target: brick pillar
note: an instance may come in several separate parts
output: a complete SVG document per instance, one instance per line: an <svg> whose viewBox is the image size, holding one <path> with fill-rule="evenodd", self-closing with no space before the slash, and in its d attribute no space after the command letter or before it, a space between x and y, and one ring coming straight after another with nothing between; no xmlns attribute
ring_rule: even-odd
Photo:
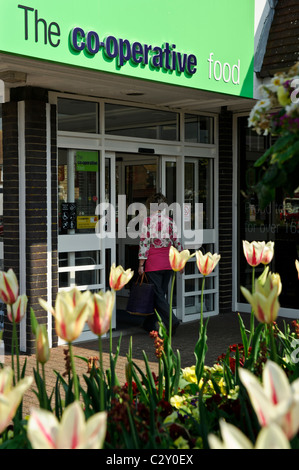
<svg viewBox="0 0 299 470"><path fill-rule="evenodd" d="M47 106L47 94L45 90L25 88L11 90L11 102L3 104L3 143L4 205L3 209L4 219L4 271L13 268L19 280L21 289L28 297L27 318L20 325L20 342L21 350L31 355L35 349L35 339L31 332L30 321L30 308L33 308L39 323L48 324L48 313L39 306L38 298L55 299L57 288L57 164L56 137L56 108ZM11 326L6 318L4 328L4 338L6 350L10 350L11 338ZM51 225L48 221L48 210L51 210ZM57 338L53 338L53 345L57 345Z"/></svg>
<svg viewBox="0 0 299 470"><path fill-rule="evenodd" d="M223 108L219 117L219 197L218 201L219 207L219 251L221 258L219 265L219 314L232 313L232 224L233 214L232 209L233 155L232 138L233 134L232 127L232 113Z"/></svg>

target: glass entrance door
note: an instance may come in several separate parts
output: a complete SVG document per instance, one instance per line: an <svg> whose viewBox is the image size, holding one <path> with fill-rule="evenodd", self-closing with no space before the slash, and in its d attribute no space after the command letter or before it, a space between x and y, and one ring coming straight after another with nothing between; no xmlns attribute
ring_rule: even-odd
<svg viewBox="0 0 299 470"><path fill-rule="evenodd" d="M149 157L144 156L124 155L117 154L116 157L116 200L118 204L116 210L116 231L117 235L116 246L116 254L117 264L121 265L126 269L131 268L136 274L138 271L138 260L139 238L133 238L128 233L128 225L131 219L139 215L131 204L138 203L145 204L148 198L156 192L158 187L158 157ZM129 294L129 286L125 286L118 294L117 308L125 309L127 298ZM130 215L130 205L132 209L132 213ZM135 230L138 231L138 225Z"/></svg>
<svg viewBox="0 0 299 470"><path fill-rule="evenodd" d="M59 275L59 289L70 289L75 286L80 290L98 291L105 288L105 263L103 259L102 241L96 234L95 230L98 218L95 214L100 192L99 184L99 152L87 150L59 149L58 154L58 216L59 232L58 241L59 263L58 271ZM86 328L79 340L89 339L90 331Z"/></svg>

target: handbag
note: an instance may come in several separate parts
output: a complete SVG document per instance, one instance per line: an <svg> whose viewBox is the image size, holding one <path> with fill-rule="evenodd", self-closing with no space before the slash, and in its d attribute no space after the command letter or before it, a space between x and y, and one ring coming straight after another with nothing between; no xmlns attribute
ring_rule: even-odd
<svg viewBox="0 0 299 470"><path fill-rule="evenodd" d="M154 314L154 285L149 283L144 272L136 281L131 288L127 306L127 310L129 314L135 315L146 316ZM145 278L146 282L143 282Z"/></svg>

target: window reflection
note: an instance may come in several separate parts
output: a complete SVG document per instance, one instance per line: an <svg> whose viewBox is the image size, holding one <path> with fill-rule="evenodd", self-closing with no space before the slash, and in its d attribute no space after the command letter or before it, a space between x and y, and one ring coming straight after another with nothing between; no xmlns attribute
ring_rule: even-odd
<svg viewBox="0 0 299 470"><path fill-rule="evenodd" d="M179 127L178 125L179 117L177 113L159 110L147 109L139 107L110 104L105 104L105 133L111 135L115 135L163 140L168 140L175 141L179 139Z"/></svg>
<svg viewBox="0 0 299 470"><path fill-rule="evenodd" d="M254 167L255 162L271 144L271 136L260 136L247 127L247 118L239 118L239 142L238 163L239 173L238 182L239 186L238 191L239 195L238 206L238 255L239 259L238 280L239 286L251 287L251 268L247 265L242 248L242 240L255 241L274 241L274 257L270 265L270 271L280 273L283 288L280 297L281 306L287 308L298 308L297 296L298 282L298 276L295 266L295 259L299 259L299 186L292 197L280 190L276 195L275 201L270 204L263 210L259 207L259 203L253 188L259 179L259 168ZM260 265L256 269L257 277L263 270L264 266ZM238 302L245 302L240 293L238 288Z"/></svg>
<svg viewBox="0 0 299 470"><path fill-rule="evenodd" d="M86 133L99 133L98 112L98 103L71 99L59 98L58 101L58 130L61 131L79 132Z"/></svg>
<svg viewBox="0 0 299 470"><path fill-rule="evenodd" d="M190 217L191 229L194 230L195 226L195 215L196 203L201 203L203 212L203 229L210 229L214 227L213 216L213 194L214 190L213 179L213 160L209 159L199 158L199 159L185 162L185 203L190 204Z"/></svg>
<svg viewBox="0 0 299 470"><path fill-rule="evenodd" d="M213 125L214 121L213 117L193 115L191 114L185 114L185 141L189 142L210 144L214 144L213 131Z"/></svg>

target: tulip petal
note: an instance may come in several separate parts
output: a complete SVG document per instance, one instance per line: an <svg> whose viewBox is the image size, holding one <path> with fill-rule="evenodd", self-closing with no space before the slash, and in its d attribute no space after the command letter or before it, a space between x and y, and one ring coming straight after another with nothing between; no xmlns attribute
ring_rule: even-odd
<svg viewBox="0 0 299 470"><path fill-rule="evenodd" d="M27 435L33 449L56 449L56 441L59 427L59 423L56 417L50 412L43 409L33 409L31 412L28 423Z"/></svg>
<svg viewBox="0 0 299 470"><path fill-rule="evenodd" d="M106 435L107 427L107 412L99 412L94 415L88 419L87 423L86 436L87 445L86 446L87 449L102 449L103 445Z"/></svg>
<svg viewBox="0 0 299 470"><path fill-rule="evenodd" d="M285 434L278 425L271 424L271 426L263 428L259 433L256 441L255 448L258 449L291 449L290 443Z"/></svg>
<svg viewBox="0 0 299 470"><path fill-rule="evenodd" d="M240 378L243 384L246 388L250 398L251 402L261 426L265 426L269 424L272 420L273 414L273 408L269 402L269 400L264 391L262 386L256 377L252 373L245 369L239 369Z"/></svg>
<svg viewBox="0 0 299 470"><path fill-rule="evenodd" d="M220 423L221 434L224 442L227 449L252 449L253 447L251 442L238 428L231 424L221 420Z"/></svg>
<svg viewBox="0 0 299 470"><path fill-rule="evenodd" d="M84 445L86 437L86 425L83 411L79 402L75 401L65 409L61 421L58 433L57 442L57 447L60 449L77 449L84 448Z"/></svg>
<svg viewBox="0 0 299 470"><path fill-rule="evenodd" d="M31 377L26 377L19 381L16 386L8 390L8 386L6 387L5 394L1 395L0 404L0 434L5 429L13 418L22 399L24 394L32 384L33 378Z"/></svg>
<svg viewBox="0 0 299 470"><path fill-rule="evenodd" d="M268 360L264 368L263 373L263 384L264 390L267 396L273 405L276 405L282 401L287 400L291 398L291 390L289 382L287 377L283 370L276 363L272 361Z"/></svg>
<svg viewBox="0 0 299 470"><path fill-rule="evenodd" d="M253 445L251 442L238 428L231 424L226 422L222 419L219 423L222 437L222 441L214 435L210 434L208 438L209 445L211 449L253 449Z"/></svg>

